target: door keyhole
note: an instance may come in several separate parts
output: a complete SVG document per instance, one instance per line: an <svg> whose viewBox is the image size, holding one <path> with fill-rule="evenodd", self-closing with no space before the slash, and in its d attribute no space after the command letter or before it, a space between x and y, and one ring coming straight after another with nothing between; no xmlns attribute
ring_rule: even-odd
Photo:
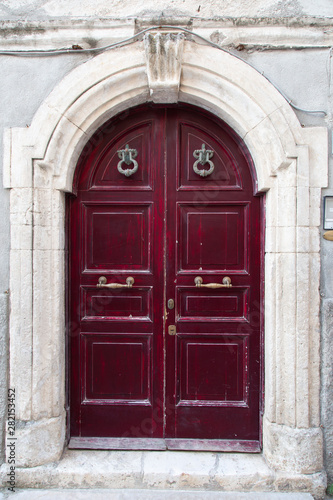
<svg viewBox="0 0 333 500"><path fill-rule="evenodd" d="M168 305L168 309L172 310L173 308L174 310L174 301L173 299L169 299L167 305Z"/></svg>

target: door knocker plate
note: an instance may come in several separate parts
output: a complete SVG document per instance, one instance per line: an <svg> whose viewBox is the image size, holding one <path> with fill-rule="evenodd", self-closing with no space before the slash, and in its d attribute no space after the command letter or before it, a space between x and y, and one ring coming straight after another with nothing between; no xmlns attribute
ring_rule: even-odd
<svg viewBox="0 0 333 500"><path fill-rule="evenodd" d="M125 149L117 151L119 159L121 160L118 162L117 168L119 172L127 177L128 177L134 174L138 169L138 162L134 159L136 158L138 153L136 149L130 149L128 143L125 148ZM124 163L129 166L129 165L133 164L134 165L132 169L123 169L122 166L123 162Z"/></svg>
<svg viewBox="0 0 333 500"><path fill-rule="evenodd" d="M206 150L206 148L205 144L202 144L202 146L201 150L195 150L192 155L196 158L198 158L193 165L193 168L194 172L202 177L205 177L211 174L214 170L214 164L210 159L213 155L214 154L212 150ZM207 162L208 163L210 168L207 170L203 169L199 169L198 166L199 163L204 166Z"/></svg>

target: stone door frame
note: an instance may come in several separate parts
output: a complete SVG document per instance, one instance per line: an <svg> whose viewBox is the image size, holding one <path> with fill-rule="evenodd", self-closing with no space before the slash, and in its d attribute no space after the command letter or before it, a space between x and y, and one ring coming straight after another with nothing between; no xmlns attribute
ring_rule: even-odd
<svg viewBox="0 0 333 500"><path fill-rule="evenodd" d="M327 185L327 130L319 127L302 128L290 105L265 78L244 62L222 50L188 40L178 33L146 34L144 39L103 53L76 68L60 82L39 108L30 127L5 130L4 186L10 188L11 234L10 286L10 385L17 393L17 466L33 467L60 459L65 445L65 281L65 194L71 192L75 166L83 147L98 128L115 114L145 102L170 103L183 102L202 107L226 121L244 140L252 156L256 170L258 192L266 192L265 295L265 409L263 420L263 454L271 468L297 474L312 474L322 471L322 434L320 426L320 362L319 287L320 271L319 238L321 189Z"/></svg>

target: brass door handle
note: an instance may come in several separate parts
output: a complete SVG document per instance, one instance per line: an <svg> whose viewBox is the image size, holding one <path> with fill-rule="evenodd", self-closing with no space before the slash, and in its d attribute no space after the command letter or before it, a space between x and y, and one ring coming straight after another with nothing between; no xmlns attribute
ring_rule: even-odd
<svg viewBox="0 0 333 500"><path fill-rule="evenodd" d="M109 288L113 289L122 288L131 288L134 283L134 278L132 277L127 277L126 280L126 284L114 283L108 283L107 285L107 278L103 276L102 276L98 279L98 283L96 286L99 288Z"/></svg>
<svg viewBox="0 0 333 500"><path fill-rule="evenodd" d="M194 280L196 287L204 287L213 289L222 288L228 288L232 287L231 280L231 278L227 276L223 278L222 283L223 284L217 283L211 283L203 284L203 280L201 276L197 276Z"/></svg>

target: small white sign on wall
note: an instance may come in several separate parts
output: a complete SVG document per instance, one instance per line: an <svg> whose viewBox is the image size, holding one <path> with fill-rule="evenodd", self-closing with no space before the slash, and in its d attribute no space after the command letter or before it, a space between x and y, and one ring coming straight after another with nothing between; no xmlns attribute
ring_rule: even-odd
<svg viewBox="0 0 333 500"><path fill-rule="evenodd" d="M324 229L333 229L333 196L325 196L324 199Z"/></svg>

